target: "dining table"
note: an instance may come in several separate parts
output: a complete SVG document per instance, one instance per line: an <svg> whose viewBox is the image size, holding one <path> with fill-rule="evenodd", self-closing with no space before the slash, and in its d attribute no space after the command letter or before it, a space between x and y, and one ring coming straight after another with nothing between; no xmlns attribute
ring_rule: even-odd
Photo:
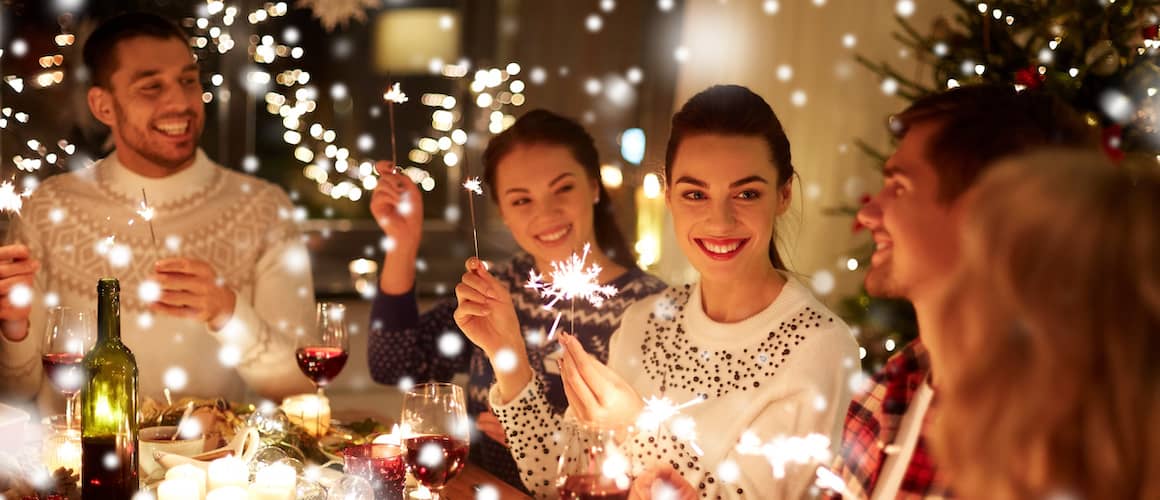
<svg viewBox="0 0 1160 500"><path fill-rule="evenodd" d="M477 464L469 463L464 469L444 487L441 497L450 500L475 500L480 488L489 485L499 494L498 498L503 500L512 499L524 499L531 498L523 492L491 474Z"/></svg>

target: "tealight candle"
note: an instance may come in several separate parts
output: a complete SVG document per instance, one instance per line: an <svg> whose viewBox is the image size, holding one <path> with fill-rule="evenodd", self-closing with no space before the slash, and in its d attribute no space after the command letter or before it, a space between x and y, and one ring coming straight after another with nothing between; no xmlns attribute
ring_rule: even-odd
<svg viewBox="0 0 1160 500"><path fill-rule="evenodd" d="M75 474L79 474L81 461L81 448L79 431L62 431L49 435L44 444L42 451L42 460L48 470L53 471L59 468L69 469Z"/></svg>
<svg viewBox="0 0 1160 500"><path fill-rule="evenodd" d="M205 496L206 488L206 471L192 464L182 464L173 467L167 470L165 476L165 481L174 480L187 480L190 482L181 484L196 485L192 492L194 498L200 499ZM187 498L183 496L173 498ZM165 500L160 497L159 500Z"/></svg>
<svg viewBox="0 0 1160 500"><path fill-rule="evenodd" d="M203 485L199 486L194 478L183 477L163 480L159 485L157 491L157 496L158 500L201 500L202 497L200 492Z"/></svg>
<svg viewBox="0 0 1160 500"><path fill-rule="evenodd" d="M231 455L212 461L208 467L208 486L211 491L231 486L244 487L248 486L248 469L245 463L238 458Z"/></svg>
<svg viewBox="0 0 1160 500"><path fill-rule="evenodd" d="M254 500L289 500L294 498L297 479L295 468L282 463L275 463L258 470L255 475L255 482L249 486L249 499Z"/></svg>
<svg viewBox="0 0 1160 500"><path fill-rule="evenodd" d="M204 500L248 500L248 492L244 487L238 486L229 486L211 490Z"/></svg>
<svg viewBox="0 0 1160 500"><path fill-rule="evenodd" d="M302 394L284 398L282 405L282 410L291 422L301 427L309 434L316 437L325 434L329 428L331 416L329 402L326 397L315 394Z"/></svg>

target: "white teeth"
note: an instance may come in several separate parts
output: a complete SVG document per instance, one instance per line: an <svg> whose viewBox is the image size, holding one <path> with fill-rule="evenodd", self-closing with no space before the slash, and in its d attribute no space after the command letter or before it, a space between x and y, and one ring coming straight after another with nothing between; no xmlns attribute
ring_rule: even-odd
<svg viewBox="0 0 1160 500"><path fill-rule="evenodd" d="M173 135L177 135L184 134L188 127L188 123L182 123L178 124L159 124L156 128L160 131L166 134Z"/></svg>
<svg viewBox="0 0 1160 500"><path fill-rule="evenodd" d="M546 242L553 242L558 240L568 233L570 226L566 226L558 231L538 236L539 239Z"/></svg>
<svg viewBox="0 0 1160 500"><path fill-rule="evenodd" d="M740 246L741 242L737 241L729 245L720 245L707 242L703 240L703 246L711 252L719 254L724 254L729 253L735 250Z"/></svg>
<svg viewBox="0 0 1160 500"><path fill-rule="evenodd" d="M875 245L876 250L881 250L886 248L890 246L891 245L887 242L879 242Z"/></svg>

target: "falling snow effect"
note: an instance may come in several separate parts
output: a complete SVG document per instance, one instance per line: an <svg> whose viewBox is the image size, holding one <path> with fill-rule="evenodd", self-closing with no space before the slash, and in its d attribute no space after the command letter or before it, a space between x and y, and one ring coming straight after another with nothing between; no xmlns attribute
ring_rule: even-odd
<svg viewBox="0 0 1160 500"><path fill-rule="evenodd" d="M8 301L15 307L21 308L29 306L32 300L33 294L31 288L23 283L20 283L13 286L9 292L8 297Z"/></svg>

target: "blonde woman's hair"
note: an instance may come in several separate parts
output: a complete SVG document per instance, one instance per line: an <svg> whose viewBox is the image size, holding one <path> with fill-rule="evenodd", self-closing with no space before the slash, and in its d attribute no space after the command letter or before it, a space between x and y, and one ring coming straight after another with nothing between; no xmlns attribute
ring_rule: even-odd
<svg viewBox="0 0 1160 500"><path fill-rule="evenodd" d="M1134 178L1097 154L1071 151L1044 151L1006 161L988 172L967 196L960 267L946 301L940 333L954 348L935 379L939 386L939 413L934 446L939 460L954 480L956 492L967 498L1041 498L1056 493L1084 499L1160 498L1160 271L1160 180L1151 174Z"/></svg>

